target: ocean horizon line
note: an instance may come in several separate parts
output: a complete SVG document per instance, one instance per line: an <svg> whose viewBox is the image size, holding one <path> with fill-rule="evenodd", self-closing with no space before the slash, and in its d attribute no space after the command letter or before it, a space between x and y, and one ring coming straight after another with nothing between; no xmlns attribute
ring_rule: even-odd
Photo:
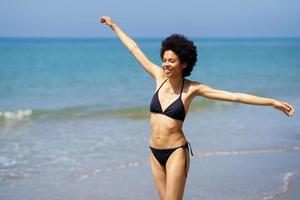
<svg viewBox="0 0 300 200"><path fill-rule="evenodd" d="M240 41L247 40L254 40L252 41L263 40L267 41L270 40L300 40L300 36L248 36L227 36L217 37L211 36L213 37L199 36L190 36L183 34L191 39L202 40L234 40ZM27 36L23 37L5 36L0 36L0 40L81 40L79 41L86 40L119 40L116 36L102 37L83 37L63 36ZM134 38L138 40L148 40L146 39L155 40L160 40L164 38L164 36L159 37L157 36L131 36Z"/></svg>

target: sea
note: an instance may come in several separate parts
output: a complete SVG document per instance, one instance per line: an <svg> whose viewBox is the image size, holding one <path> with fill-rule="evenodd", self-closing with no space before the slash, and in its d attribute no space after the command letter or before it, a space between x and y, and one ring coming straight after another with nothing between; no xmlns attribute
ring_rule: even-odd
<svg viewBox="0 0 300 200"><path fill-rule="evenodd" d="M150 117L149 104L156 87L155 82L144 70L117 38L0 38L0 200L30 200L34 199L53 200L152 200L159 199L152 179L149 158ZM297 112L300 105L300 38L189 38L194 41L198 52L198 61L189 79L200 82L216 89L262 96L290 103L295 109L294 117L290 117L270 106L261 106L210 100L203 97L196 97L193 101L183 127L186 138L191 144L194 154L191 158L191 164L183 199L194 200L300 200L300 118ZM138 44L151 61L161 66L161 60L159 55L162 38L135 38Z"/></svg>

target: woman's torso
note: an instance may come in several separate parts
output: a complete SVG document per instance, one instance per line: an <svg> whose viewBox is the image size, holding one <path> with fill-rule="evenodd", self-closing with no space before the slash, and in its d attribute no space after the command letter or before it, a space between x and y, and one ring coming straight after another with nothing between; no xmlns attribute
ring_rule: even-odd
<svg viewBox="0 0 300 200"><path fill-rule="evenodd" d="M158 87L154 95L150 106L151 114L151 118L150 122L151 126L151 135L149 143L151 147L162 148L170 148L179 146L186 143L186 139L182 129L184 117L185 117L189 108L192 98L191 81L184 79L182 86L176 93L172 92L165 82L167 79L157 82Z"/></svg>

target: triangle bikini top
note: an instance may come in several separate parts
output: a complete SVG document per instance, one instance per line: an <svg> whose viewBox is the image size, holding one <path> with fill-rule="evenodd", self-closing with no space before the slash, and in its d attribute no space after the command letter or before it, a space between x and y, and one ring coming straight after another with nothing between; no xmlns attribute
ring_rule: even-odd
<svg viewBox="0 0 300 200"><path fill-rule="evenodd" d="M184 121L185 117L185 110L184 105L181 98L182 93L184 85L184 78L183 80L180 94L178 98L172 103L163 111L159 100L158 94L160 89L163 85L168 79L166 79L160 86L153 96L152 99L150 106L150 111L154 113L159 113L167 116L177 120Z"/></svg>

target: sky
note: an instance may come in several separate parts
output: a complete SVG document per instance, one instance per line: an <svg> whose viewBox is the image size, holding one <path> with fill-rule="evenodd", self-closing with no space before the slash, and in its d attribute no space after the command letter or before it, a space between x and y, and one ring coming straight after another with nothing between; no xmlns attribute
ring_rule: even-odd
<svg viewBox="0 0 300 200"><path fill-rule="evenodd" d="M162 37L174 33L179 33L184 34L190 37L300 37L300 0L180 0L79 0L0 0L0 37L82 37L86 38L95 37L114 37L112 31L103 25L96 23L99 17L105 15L112 17L115 22L126 32L130 35L136 37Z"/></svg>

